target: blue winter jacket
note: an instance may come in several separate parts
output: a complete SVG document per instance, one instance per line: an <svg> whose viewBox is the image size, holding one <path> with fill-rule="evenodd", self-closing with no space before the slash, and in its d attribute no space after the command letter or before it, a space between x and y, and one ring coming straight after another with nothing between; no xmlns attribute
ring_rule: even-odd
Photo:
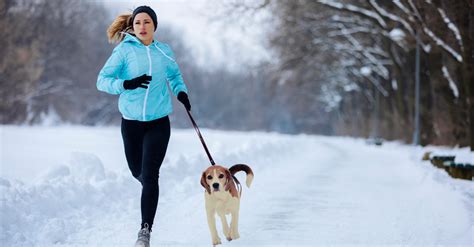
<svg viewBox="0 0 474 247"><path fill-rule="evenodd" d="M142 43L134 35L126 34L125 38L119 45L115 47L111 55L98 75L97 86L98 90L106 92L110 94L120 94L118 106L123 118L130 120L149 121L154 120L169 115L172 111L172 102L167 83L169 82L171 90L176 97L180 91L188 92L173 53L171 49L167 44L154 41L147 47ZM151 75L152 79L147 89L141 87L131 90L124 89L123 84L124 80L132 79L144 74Z"/></svg>

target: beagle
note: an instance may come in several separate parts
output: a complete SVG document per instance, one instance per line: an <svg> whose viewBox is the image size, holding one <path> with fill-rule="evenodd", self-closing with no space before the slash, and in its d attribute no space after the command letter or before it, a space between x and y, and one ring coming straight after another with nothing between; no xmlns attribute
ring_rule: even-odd
<svg viewBox="0 0 474 247"><path fill-rule="evenodd" d="M243 171L247 174L246 179L246 184L249 188L254 177L252 169L248 166L243 164L237 164L228 169L218 165L209 166L202 174L201 181L201 185L206 189L205 194L205 205L208 223L212 239L212 244L214 245L222 244L216 229L215 216L216 213L220 216L224 234L228 241L234 240L239 238L238 225L239 212L242 189L240 183L234 175L239 171ZM231 221L229 228L225 214L231 214Z"/></svg>

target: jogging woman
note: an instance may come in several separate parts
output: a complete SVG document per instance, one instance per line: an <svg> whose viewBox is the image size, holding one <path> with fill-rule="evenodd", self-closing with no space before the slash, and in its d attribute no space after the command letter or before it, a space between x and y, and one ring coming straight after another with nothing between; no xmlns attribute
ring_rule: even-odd
<svg viewBox="0 0 474 247"><path fill-rule="evenodd" d="M172 92L189 112L191 108L187 93L187 89L172 51L168 45L154 40L154 34L158 26L157 17L153 9L147 6L140 6L135 9L132 14L119 15L106 31L110 42L120 42L115 48L99 74L97 82L98 90L111 94L120 95L118 106L122 117L121 130L127 162L132 175L142 184L141 199L141 223L136 246L148 247L159 196L159 188L158 181L160 168L165 156L170 136L170 124L168 116L172 111L172 101L168 86L168 82Z"/></svg>

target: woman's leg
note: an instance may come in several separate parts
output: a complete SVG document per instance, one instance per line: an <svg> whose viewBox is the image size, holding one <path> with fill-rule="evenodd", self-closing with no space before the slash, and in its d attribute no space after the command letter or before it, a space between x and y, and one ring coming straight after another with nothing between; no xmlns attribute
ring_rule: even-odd
<svg viewBox="0 0 474 247"><path fill-rule="evenodd" d="M143 187L141 200L142 220L142 227L146 222L150 227L152 227L157 208L159 192L159 186L158 181L160 168L165 156L170 136L170 125L168 116L147 123L146 131L143 142L143 158L142 169Z"/></svg>
<svg viewBox="0 0 474 247"><path fill-rule="evenodd" d="M130 170L133 176L143 184L141 178L142 164L143 146L143 142L145 130L145 126L142 122L131 120L127 120L122 118L121 130L127 162Z"/></svg>

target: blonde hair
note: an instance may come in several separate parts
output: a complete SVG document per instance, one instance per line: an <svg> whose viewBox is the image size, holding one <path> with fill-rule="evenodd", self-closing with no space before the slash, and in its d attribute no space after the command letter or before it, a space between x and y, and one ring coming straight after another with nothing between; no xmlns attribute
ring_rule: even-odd
<svg viewBox="0 0 474 247"><path fill-rule="evenodd" d="M118 16L117 16L113 23L108 27L107 32L108 39L110 43L117 43L121 42L124 38L125 34L121 33L124 32L128 32L133 33L132 16L132 14L122 14Z"/></svg>

